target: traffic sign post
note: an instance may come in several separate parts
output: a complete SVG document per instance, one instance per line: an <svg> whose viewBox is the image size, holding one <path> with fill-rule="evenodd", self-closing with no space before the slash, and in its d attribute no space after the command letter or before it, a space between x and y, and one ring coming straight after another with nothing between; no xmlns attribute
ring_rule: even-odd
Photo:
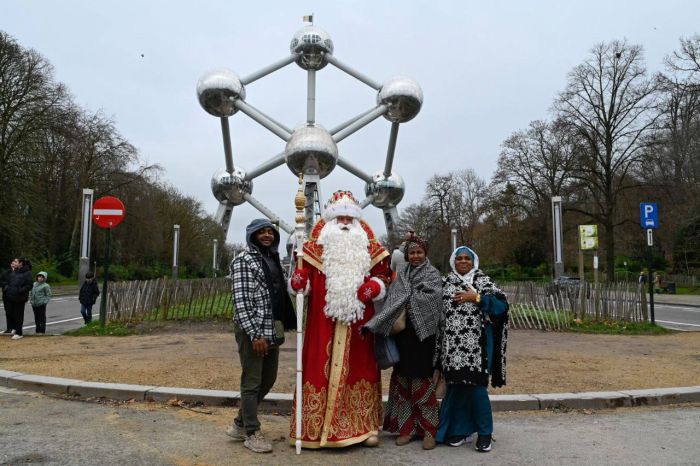
<svg viewBox="0 0 700 466"><path fill-rule="evenodd" d="M111 229L121 223L125 215L125 207L121 200L112 196L105 196L95 201L93 205L92 214L93 221L100 227L107 230L106 234L105 257L103 286L100 307L100 326L104 328L106 321L106 309L108 289L108 277L110 257Z"/></svg>
<svg viewBox="0 0 700 466"><path fill-rule="evenodd" d="M647 242L648 268L649 307L650 311L651 323L655 325L654 300L654 282L653 259L653 230L659 228L658 209L656 203L640 203L640 224L642 228L646 230Z"/></svg>

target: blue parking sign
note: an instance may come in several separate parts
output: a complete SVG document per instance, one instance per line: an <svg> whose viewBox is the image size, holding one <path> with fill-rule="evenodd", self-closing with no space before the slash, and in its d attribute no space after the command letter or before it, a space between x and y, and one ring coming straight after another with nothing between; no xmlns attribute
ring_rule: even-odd
<svg viewBox="0 0 700 466"><path fill-rule="evenodd" d="M645 229L659 229L658 211L656 203L640 203L640 219L641 227Z"/></svg>

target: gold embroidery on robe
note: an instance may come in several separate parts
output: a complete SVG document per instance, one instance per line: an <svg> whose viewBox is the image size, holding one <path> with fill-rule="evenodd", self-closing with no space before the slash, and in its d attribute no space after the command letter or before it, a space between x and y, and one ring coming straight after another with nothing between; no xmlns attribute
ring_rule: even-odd
<svg viewBox="0 0 700 466"><path fill-rule="evenodd" d="M302 415L302 436L312 440L319 440L323 424L323 416L325 412L327 394L325 386L319 391L310 383L306 382L303 387L302 404L303 408ZM293 429L289 436L294 437L295 433Z"/></svg>
<svg viewBox="0 0 700 466"><path fill-rule="evenodd" d="M334 421L330 427L330 438L352 438L364 433L377 431L381 425L382 413L380 382L371 383L364 379L361 379L351 387L345 389L337 404L337 411L333 414ZM309 441L315 443L320 439L326 410L327 391L325 387L318 390L307 381L303 387L302 437L305 438L305 446L313 448L313 443L306 444ZM290 430L290 439L293 443L295 433L293 426ZM330 446L338 442L329 442Z"/></svg>

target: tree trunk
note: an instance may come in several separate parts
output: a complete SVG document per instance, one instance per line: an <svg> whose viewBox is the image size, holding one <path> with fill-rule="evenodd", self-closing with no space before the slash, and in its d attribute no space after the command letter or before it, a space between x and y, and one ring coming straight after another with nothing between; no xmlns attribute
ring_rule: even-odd
<svg viewBox="0 0 700 466"><path fill-rule="evenodd" d="M606 219L604 226L606 231L605 242L606 268L606 274L607 280L610 284L615 281L615 249L614 232L615 228L613 219L610 217Z"/></svg>

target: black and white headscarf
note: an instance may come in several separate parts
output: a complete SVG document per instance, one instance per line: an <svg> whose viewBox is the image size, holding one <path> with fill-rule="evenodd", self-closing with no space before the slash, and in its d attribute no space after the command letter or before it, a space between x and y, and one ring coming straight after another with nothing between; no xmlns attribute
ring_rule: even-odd
<svg viewBox="0 0 700 466"><path fill-rule="evenodd" d="M427 259L416 267L407 265L398 272L396 281L391 284L387 291L387 295L381 311L376 314L364 327L377 334L387 336L402 310L409 306L407 316L411 321L420 341L436 333L443 313L442 292L442 280L439 272Z"/></svg>
<svg viewBox="0 0 700 466"><path fill-rule="evenodd" d="M455 249L450 259L452 271L447 277L443 278L443 291L442 295L445 312L438 338L438 355L444 376L447 383L487 386L491 375L491 384L495 387L505 385L506 373L507 313L491 320L476 303L468 302L458 304L451 301L457 291L468 291L471 287L483 296L494 296L498 299L507 302L505 294L497 287L493 281L478 268L479 260L475 252L465 246ZM471 255L474 266L471 271L464 275L457 273L455 266L455 256L465 252ZM486 348L487 340L485 328L487 324L493 325L494 342L492 368L492 374L489 374Z"/></svg>

